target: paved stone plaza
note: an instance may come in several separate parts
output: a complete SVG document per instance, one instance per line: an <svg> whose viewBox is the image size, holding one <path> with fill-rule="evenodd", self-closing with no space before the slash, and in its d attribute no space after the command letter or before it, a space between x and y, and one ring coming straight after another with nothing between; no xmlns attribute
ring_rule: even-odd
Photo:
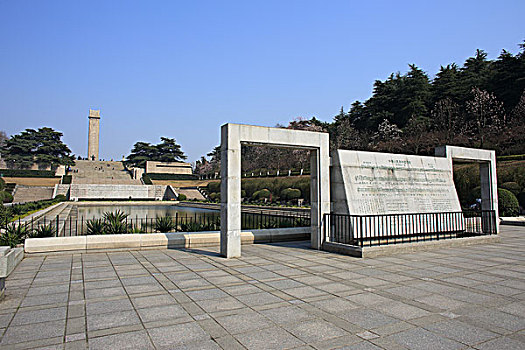
<svg viewBox="0 0 525 350"><path fill-rule="evenodd" d="M68 349L77 348L110 349L128 348L211 349L313 349L521 349L525 348L525 227L502 226L502 243L438 250L370 259L359 259L307 249L310 242L269 245L243 246L243 258L227 260L218 256L216 249L198 251L160 250L38 256L25 258L7 280L7 298L0 303L0 349L25 348Z"/></svg>

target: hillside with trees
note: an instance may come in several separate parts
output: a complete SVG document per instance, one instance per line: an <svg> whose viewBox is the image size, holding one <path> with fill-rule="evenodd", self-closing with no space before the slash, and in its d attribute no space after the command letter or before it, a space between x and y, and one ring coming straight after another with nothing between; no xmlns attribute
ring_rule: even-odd
<svg viewBox="0 0 525 350"><path fill-rule="evenodd" d="M454 63L443 66L433 79L415 65L409 65L409 71L405 74L398 73L392 74L384 81L375 81L372 97L363 102L355 101L348 112L342 110L334 119L333 123L318 123L331 134L332 148L372 150L416 154L433 154L434 147L444 144L494 149L498 155L520 154L525 152L524 132L525 128L525 44L522 44L520 53L514 55L504 50L496 60L488 60L485 52L479 49L474 56L467 59L461 67Z"/></svg>

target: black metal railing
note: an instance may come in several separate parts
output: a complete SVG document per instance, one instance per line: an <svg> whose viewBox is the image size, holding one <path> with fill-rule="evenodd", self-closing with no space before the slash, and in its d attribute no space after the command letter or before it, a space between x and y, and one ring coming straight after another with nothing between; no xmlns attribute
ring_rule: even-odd
<svg viewBox="0 0 525 350"><path fill-rule="evenodd" d="M389 214L381 215L347 215L331 213L324 215L324 234L325 242L339 243L358 246L369 246L404 243L455 238L469 236L496 234L496 220L495 211L490 210L472 211L429 213Z"/></svg>
<svg viewBox="0 0 525 350"><path fill-rule="evenodd" d="M216 211L201 212L178 214L174 216L138 217L127 216L121 220L116 221L110 221L103 218L89 218L68 216L62 217L58 215L53 217L44 217L27 221L19 219L13 222L3 221L0 225L5 231L10 226L23 228L24 238L38 236L37 232L46 232L46 237L77 236L96 234L127 233L179 232L215 231L220 230L220 212ZM250 229L287 228L310 226L310 212L281 211L275 212L261 210L257 212L252 210L248 212L241 212L241 229ZM41 228L47 226L47 231Z"/></svg>

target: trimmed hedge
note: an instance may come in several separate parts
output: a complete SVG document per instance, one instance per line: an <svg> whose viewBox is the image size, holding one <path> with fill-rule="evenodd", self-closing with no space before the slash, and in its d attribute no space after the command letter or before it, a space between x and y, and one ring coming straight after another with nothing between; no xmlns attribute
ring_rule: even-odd
<svg viewBox="0 0 525 350"><path fill-rule="evenodd" d="M285 188L281 193L281 198L287 200L292 200L301 198L301 192L299 189L289 188Z"/></svg>
<svg viewBox="0 0 525 350"><path fill-rule="evenodd" d="M198 180L199 176L198 175L190 174L173 174L153 173L149 173L147 174L151 180Z"/></svg>
<svg viewBox="0 0 525 350"><path fill-rule="evenodd" d="M271 192L267 189L262 189L253 193L252 197L254 200L258 200L271 197Z"/></svg>
<svg viewBox="0 0 525 350"><path fill-rule="evenodd" d="M498 191L498 207L499 215L503 217L513 217L519 215L519 204L517 199L515 195L511 192L505 189L499 188Z"/></svg>
<svg viewBox="0 0 525 350"><path fill-rule="evenodd" d="M38 170L18 169L0 169L0 176L5 177L21 177L42 178L55 178L55 172L50 170Z"/></svg>
<svg viewBox="0 0 525 350"><path fill-rule="evenodd" d="M277 178L258 178L242 179L241 184L241 197L250 199L254 198L254 194L258 191L265 189L269 191L272 195L272 201L288 200L293 198L282 198L283 191L287 189L298 190L300 194L299 198L303 198L306 202L310 201L310 177L279 177ZM220 194L220 181L213 181L208 183L206 190L211 200L216 200L220 196L212 196L213 193ZM285 191L286 195L289 191ZM291 192L297 193L295 190Z"/></svg>

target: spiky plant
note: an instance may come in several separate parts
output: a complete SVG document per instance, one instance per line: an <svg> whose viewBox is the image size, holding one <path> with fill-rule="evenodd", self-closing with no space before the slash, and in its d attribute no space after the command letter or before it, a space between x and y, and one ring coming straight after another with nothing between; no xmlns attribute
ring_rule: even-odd
<svg viewBox="0 0 525 350"><path fill-rule="evenodd" d="M23 242L23 241L31 232L29 228L26 224L19 224L13 223L8 225L4 233L0 234L0 245L14 247L19 244Z"/></svg>
<svg viewBox="0 0 525 350"><path fill-rule="evenodd" d="M88 219L86 223L87 227L87 235L97 235L104 234L104 221L101 219L90 219L89 221Z"/></svg>
<svg viewBox="0 0 525 350"><path fill-rule="evenodd" d="M103 214L104 220L104 230L106 234L121 234L129 232L129 227L126 220L129 215L119 210L114 211L116 212L106 212Z"/></svg>
<svg viewBox="0 0 525 350"><path fill-rule="evenodd" d="M173 231L175 227L175 224L171 216L165 216L163 217L157 217L155 221L154 229L159 232L165 233L168 232Z"/></svg>
<svg viewBox="0 0 525 350"><path fill-rule="evenodd" d="M36 228L30 235L31 238L38 238L53 237L55 233L55 229L53 225L49 224L45 225L42 225Z"/></svg>

